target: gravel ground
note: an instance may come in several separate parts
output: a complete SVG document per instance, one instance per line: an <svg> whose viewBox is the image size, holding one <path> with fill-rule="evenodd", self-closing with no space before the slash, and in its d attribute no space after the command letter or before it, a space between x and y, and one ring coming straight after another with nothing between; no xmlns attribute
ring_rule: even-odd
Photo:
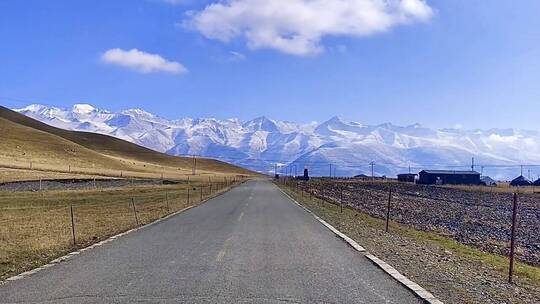
<svg viewBox="0 0 540 304"><path fill-rule="evenodd" d="M391 218L397 222L411 226L419 230L436 232L442 235L451 237L461 243L474 246L482 250L502 255L508 255L509 249L513 198L511 193L494 193L401 183L372 183L337 180L325 180L315 179L308 184L302 183L298 184L318 196L338 203L342 197L343 204L378 218L386 218L389 194L392 190L391 211ZM518 223L516 234L517 258L533 265L540 265L540 194L519 194Z"/></svg>
<svg viewBox="0 0 540 304"><path fill-rule="evenodd" d="M55 180L30 181L16 182L0 183L0 191L39 191L41 186L41 190L65 190L98 189L111 188L138 185L157 185L163 183L159 180L140 180L118 179L95 179L95 183L93 179L59 179ZM167 184L177 183L178 182L167 181L163 182Z"/></svg>
<svg viewBox="0 0 540 304"><path fill-rule="evenodd" d="M302 197L289 190L288 192L301 203L335 227L355 240L370 252L396 268L400 272L431 292L443 302L448 303L540 303L540 285L523 278L515 277L515 284L508 284L506 275L492 266L477 260L462 256L432 241L412 237L397 231L385 233L382 222L350 208L345 208L343 213L339 213L339 206L314 198Z"/></svg>

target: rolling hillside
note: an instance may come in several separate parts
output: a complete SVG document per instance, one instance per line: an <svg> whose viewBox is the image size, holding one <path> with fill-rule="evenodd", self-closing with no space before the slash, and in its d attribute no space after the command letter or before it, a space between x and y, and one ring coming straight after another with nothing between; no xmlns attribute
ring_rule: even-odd
<svg viewBox="0 0 540 304"><path fill-rule="evenodd" d="M105 135L87 132L70 131L50 126L0 106L0 162L1 166L58 171L67 171L83 173L94 173L102 175L121 175L139 177L156 177L162 174L170 178L178 178L184 175L191 174L193 160L189 158L172 156L151 150L120 139ZM214 174L252 174L247 170L219 161L207 159L196 159L197 173L205 175Z"/></svg>

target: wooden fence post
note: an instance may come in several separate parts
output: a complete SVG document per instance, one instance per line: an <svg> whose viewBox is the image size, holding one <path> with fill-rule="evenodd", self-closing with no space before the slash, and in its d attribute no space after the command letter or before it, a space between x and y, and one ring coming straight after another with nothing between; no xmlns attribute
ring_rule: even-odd
<svg viewBox="0 0 540 304"><path fill-rule="evenodd" d="M343 213L343 186L341 186L340 189L340 213Z"/></svg>
<svg viewBox="0 0 540 304"><path fill-rule="evenodd" d="M511 238L509 262L509 275L508 282L512 284L513 276L514 265L515 245L515 234L517 218L518 193L514 193L513 201L512 218L511 234Z"/></svg>
<svg viewBox="0 0 540 304"><path fill-rule="evenodd" d="M166 205L167 209L167 213L171 212L170 211L169 205L168 192L165 192Z"/></svg>
<svg viewBox="0 0 540 304"><path fill-rule="evenodd" d="M385 232L388 232L389 230L389 221L390 215L391 203L392 195L392 191L390 188L389 194L387 208L386 219Z"/></svg>
<svg viewBox="0 0 540 304"><path fill-rule="evenodd" d="M139 222L136 209L135 205L134 198L131 198L132 208L133 208L134 216L136 221L136 225L139 226Z"/></svg>
<svg viewBox="0 0 540 304"><path fill-rule="evenodd" d="M73 209L73 205L70 205L70 211L71 223L72 241L74 248L76 245L76 241L75 228L74 213Z"/></svg>

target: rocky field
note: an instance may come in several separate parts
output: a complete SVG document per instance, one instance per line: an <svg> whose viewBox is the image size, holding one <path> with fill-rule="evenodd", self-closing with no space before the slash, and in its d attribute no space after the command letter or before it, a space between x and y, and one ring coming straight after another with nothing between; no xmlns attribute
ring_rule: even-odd
<svg viewBox="0 0 540 304"><path fill-rule="evenodd" d="M301 182L297 184L298 188L331 202L362 211L374 217L385 218L391 190L390 211L390 219L424 231L433 231L468 245L472 245L485 251L504 255L508 255L511 229L513 194L481 191L472 191L440 187L391 182L369 182L333 179L314 179L307 183ZM518 194L518 223L516 232L517 258L532 265L540 265L540 194Z"/></svg>

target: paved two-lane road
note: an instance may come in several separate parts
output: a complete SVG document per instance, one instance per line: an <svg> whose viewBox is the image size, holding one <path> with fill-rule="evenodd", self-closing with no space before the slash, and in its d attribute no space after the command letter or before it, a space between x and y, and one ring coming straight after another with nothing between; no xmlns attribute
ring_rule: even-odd
<svg viewBox="0 0 540 304"><path fill-rule="evenodd" d="M0 287L0 303L279 303L283 302L302 303L421 303L412 294L339 239L310 215L290 201L275 185L267 181L250 181L200 206L81 254L67 261L20 280L9 282Z"/></svg>

